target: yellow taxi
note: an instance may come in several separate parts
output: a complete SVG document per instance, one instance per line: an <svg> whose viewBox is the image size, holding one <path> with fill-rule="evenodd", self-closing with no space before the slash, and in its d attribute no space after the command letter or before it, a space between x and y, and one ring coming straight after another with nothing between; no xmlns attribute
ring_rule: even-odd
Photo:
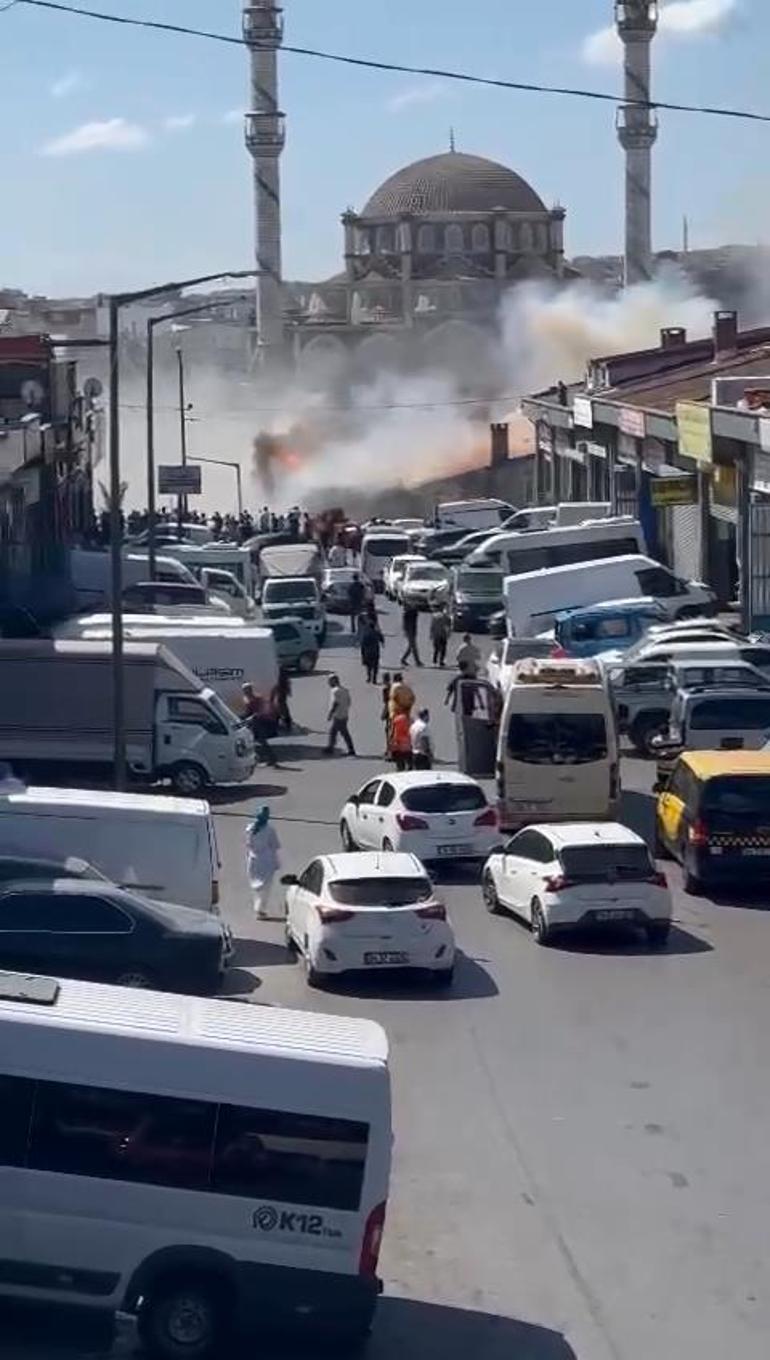
<svg viewBox="0 0 770 1360"><path fill-rule="evenodd" d="M666 786L659 786L656 820L657 853L679 859L683 867L685 892L697 893L704 884L728 880L738 883L767 877L770 872L770 751L690 751L678 757Z"/></svg>

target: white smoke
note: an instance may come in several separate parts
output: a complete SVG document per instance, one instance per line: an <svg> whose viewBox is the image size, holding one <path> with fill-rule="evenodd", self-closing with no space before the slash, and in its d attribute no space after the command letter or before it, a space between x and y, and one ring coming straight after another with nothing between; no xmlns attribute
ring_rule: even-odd
<svg viewBox="0 0 770 1360"><path fill-rule="evenodd" d="M686 40L720 32L739 12L741 0L670 0L661 7L658 33L661 37ZM592 65L618 65L622 58L623 48L615 26L608 26L586 37L582 47L583 60Z"/></svg>

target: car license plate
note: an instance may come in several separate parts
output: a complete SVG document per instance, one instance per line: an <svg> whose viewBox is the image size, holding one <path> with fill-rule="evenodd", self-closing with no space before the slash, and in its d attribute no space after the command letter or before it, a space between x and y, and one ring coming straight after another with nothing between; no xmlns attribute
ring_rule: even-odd
<svg viewBox="0 0 770 1360"><path fill-rule="evenodd" d="M633 910L627 909L606 909L595 911L595 920L602 922L608 922L632 920L634 916Z"/></svg>
<svg viewBox="0 0 770 1360"><path fill-rule="evenodd" d="M367 965L404 965L409 963L409 953L393 951L383 951L379 952L364 952L364 963Z"/></svg>
<svg viewBox="0 0 770 1360"><path fill-rule="evenodd" d="M453 845L443 845L438 847L438 855L444 857L454 857L471 853L472 851L472 846L465 844L457 844Z"/></svg>

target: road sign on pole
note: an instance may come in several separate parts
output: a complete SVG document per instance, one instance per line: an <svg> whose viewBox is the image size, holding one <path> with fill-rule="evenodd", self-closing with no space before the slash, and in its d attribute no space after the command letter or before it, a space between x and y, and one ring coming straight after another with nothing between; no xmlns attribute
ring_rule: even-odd
<svg viewBox="0 0 770 1360"><path fill-rule="evenodd" d="M199 465L180 465L158 466L159 495L200 495L202 490L202 470Z"/></svg>

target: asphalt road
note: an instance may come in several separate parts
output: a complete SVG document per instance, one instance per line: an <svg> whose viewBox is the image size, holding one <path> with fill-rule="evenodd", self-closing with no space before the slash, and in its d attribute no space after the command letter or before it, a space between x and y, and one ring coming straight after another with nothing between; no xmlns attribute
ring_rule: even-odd
<svg viewBox="0 0 770 1360"><path fill-rule="evenodd" d="M645 1360L661 1358L766 1360L770 1330L767 1247L770 1211L770 1083L768 1073L770 919L764 903L685 897L678 867L669 867L677 924L666 952L653 955L633 933L540 950L516 921L486 915L476 882L458 876L443 886L462 951L453 988L447 993L391 980L313 994L284 948L281 926L254 922L244 871L244 830L252 807L268 800L282 841L285 870L299 871L315 853L338 847L337 818L346 794L382 768L378 691L366 686L349 639L334 628L322 660L351 685L358 759L322 756L327 680L324 672L296 681L292 707L303 731L276 746L281 765L247 790L229 791L217 808L224 906L240 944L228 988L257 1002L372 1017L385 1024L392 1046L395 1106L395 1168L382 1263L386 1292L369 1353L372 1360L468 1360ZM454 758L451 719L442 704L446 676L428 668L409 674L432 711L439 756ZM650 766L628 759L623 765L626 821L651 832ZM4 1360L47 1360L57 1352L24 1327L0 1347ZM398 662L397 617L384 617L387 665Z"/></svg>

